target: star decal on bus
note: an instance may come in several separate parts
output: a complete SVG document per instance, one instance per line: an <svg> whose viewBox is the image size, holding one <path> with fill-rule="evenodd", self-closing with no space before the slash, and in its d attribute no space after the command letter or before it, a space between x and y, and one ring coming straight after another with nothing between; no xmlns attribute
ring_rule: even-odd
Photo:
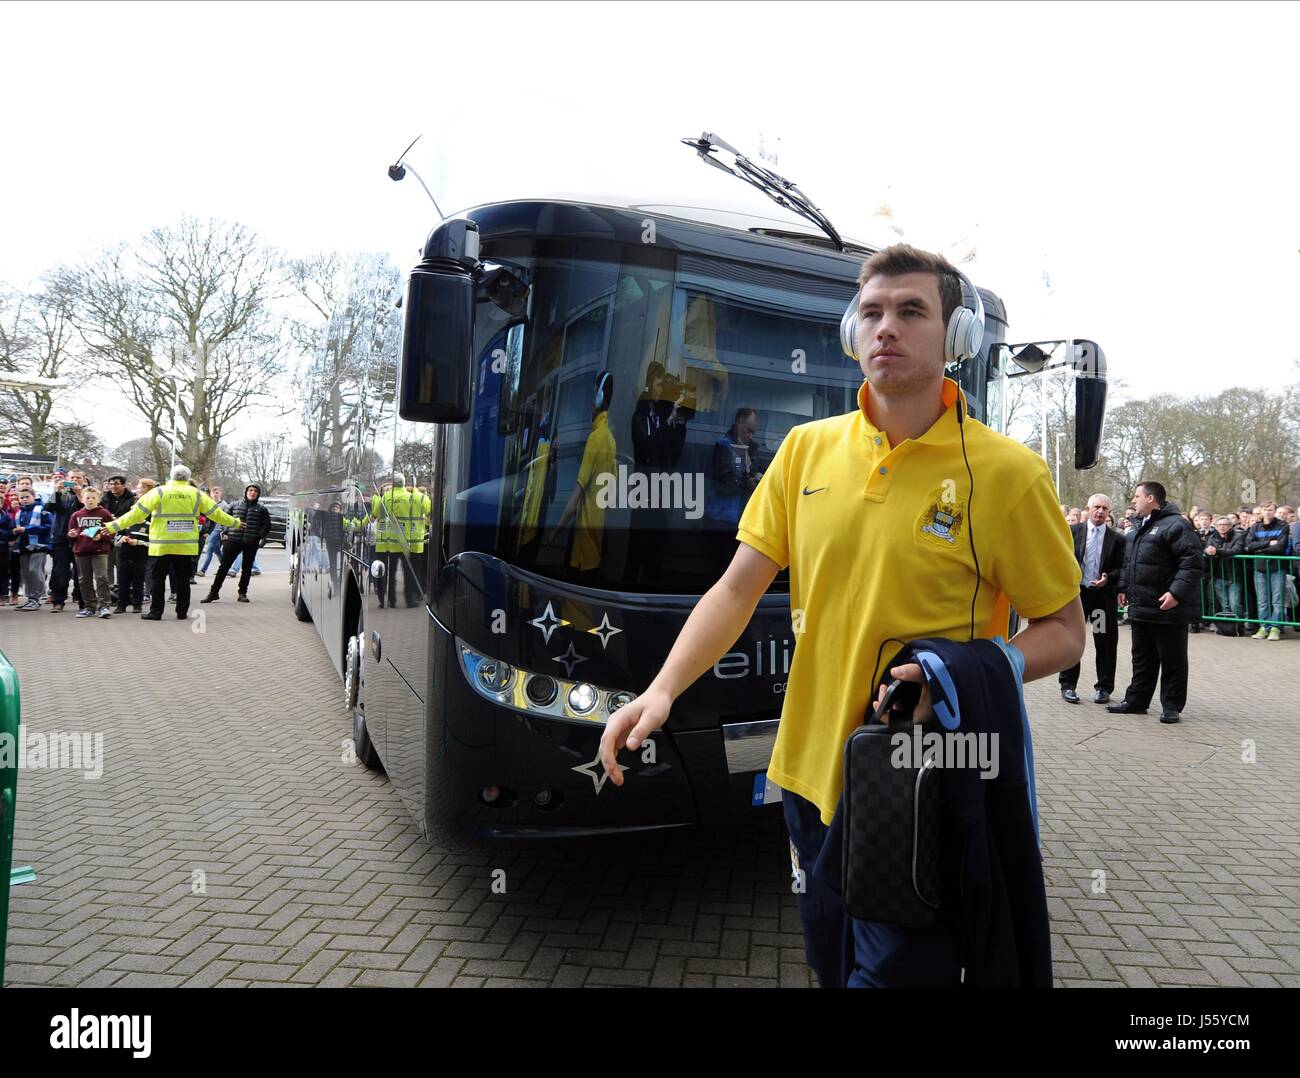
<svg viewBox="0 0 1300 1078"><path fill-rule="evenodd" d="M605 613L599 626L593 627L587 630L588 633L596 635L600 638L603 651L607 647L608 641L615 634L623 632L622 629L611 626L609 622L608 614Z"/></svg>
<svg viewBox="0 0 1300 1078"><path fill-rule="evenodd" d="M566 670L566 677L572 677L573 673L573 668L581 662L588 661L586 657L577 653L571 640L566 652L558 656L553 656L553 660L564 665Z"/></svg>
<svg viewBox="0 0 1300 1078"><path fill-rule="evenodd" d="M571 770L586 775L592 779L595 795L598 796L609 777L609 773L603 769L599 753L593 760L584 764L571 768ZM627 765L618 764L619 771L624 772L629 769Z"/></svg>
<svg viewBox="0 0 1300 1078"><path fill-rule="evenodd" d="M544 643L549 644L552 633L560 626L568 626L571 622L557 617L554 612L552 602L548 601L547 605L543 614L528 622L544 633Z"/></svg>

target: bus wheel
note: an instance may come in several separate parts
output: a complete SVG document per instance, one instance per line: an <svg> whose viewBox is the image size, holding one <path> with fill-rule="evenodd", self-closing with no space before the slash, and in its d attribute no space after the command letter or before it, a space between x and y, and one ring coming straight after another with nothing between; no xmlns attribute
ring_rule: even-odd
<svg viewBox="0 0 1300 1078"><path fill-rule="evenodd" d="M349 637L346 651L344 681L345 705L349 710L355 711L358 705L361 676L362 633Z"/></svg>
<svg viewBox="0 0 1300 1078"><path fill-rule="evenodd" d="M301 568L299 562L299 558L296 553L291 560L290 573L291 595L295 615L299 621L306 622L311 621L311 614L302 596L300 585Z"/></svg>
<svg viewBox="0 0 1300 1078"><path fill-rule="evenodd" d="M379 756L370 739L365 726L364 711L358 707L354 707L352 711L353 717L353 741L355 754L360 762L369 770L379 771L383 770Z"/></svg>

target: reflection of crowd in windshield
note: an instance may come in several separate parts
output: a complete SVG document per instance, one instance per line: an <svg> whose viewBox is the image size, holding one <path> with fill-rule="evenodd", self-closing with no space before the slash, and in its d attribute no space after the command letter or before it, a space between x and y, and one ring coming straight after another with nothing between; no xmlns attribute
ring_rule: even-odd
<svg viewBox="0 0 1300 1078"><path fill-rule="evenodd" d="M447 556L476 550L557 580L641 590L690 590L716 578L735 548L737 522L788 429L797 423L841 413L851 406L860 380L845 369L837 335L844 299L802 278L750 267L724 272L662 251L637 251L617 259L572 257L573 246L561 243L534 260L511 252L532 290L526 320L493 323L480 339L473 416L467 428L448 431ZM796 353L813 373L790 372L789 358Z"/></svg>
<svg viewBox="0 0 1300 1078"><path fill-rule="evenodd" d="M696 417L694 388L668 372L660 362L650 362L629 422L633 473L640 478L627 483L626 466L619 463L619 442L609 420L615 394L614 376L605 370L595 376L591 423L572 490L552 528L543 528L546 507L554 498L558 459L551 439L549 403L533 429L531 415L523 427L523 441L531 446L524 477L519 543L522 560L534 561L541 548L553 553L563 549L564 565L581 574L596 574L610 553L605 516L611 506L629 511L624 581L653 583L661 579L668 532L684 505L674 496L684 489L689 501L693 476L679 476L690 421ZM759 417L756 409L740 406L728 431L713 443L705 474L699 475L704 491L704 530L710 537L709 552L726 559L734 552L736 528L746 502L757 485L766 464L765 447L758 437Z"/></svg>

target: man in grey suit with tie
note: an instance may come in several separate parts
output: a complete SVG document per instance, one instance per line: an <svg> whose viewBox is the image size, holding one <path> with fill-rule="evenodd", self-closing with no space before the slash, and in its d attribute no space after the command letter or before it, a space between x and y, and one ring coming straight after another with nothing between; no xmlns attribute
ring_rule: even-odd
<svg viewBox="0 0 1300 1078"><path fill-rule="evenodd" d="M1107 526L1105 520L1110 508L1110 499L1102 494L1094 494L1089 500L1084 521L1070 526L1074 537L1075 553L1082 567L1081 602L1095 648L1097 677L1094 702L1100 704L1108 702L1113 691L1116 667L1118 627L1117 607L1119 575L1124 563L1125 537L1117 529ZM1081 702L1076 690L1082 662L1058 674L1063 699L1074 704Z"/></svg>

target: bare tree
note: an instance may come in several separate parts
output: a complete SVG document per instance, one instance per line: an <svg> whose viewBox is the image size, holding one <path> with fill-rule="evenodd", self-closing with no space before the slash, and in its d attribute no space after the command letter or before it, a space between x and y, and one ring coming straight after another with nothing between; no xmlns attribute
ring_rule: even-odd
<svg viewBox="0 0 1300 1078"><path fill-rule="evenodd" d="M412 487L422 483L426 485L430 484L433 468L433 443L431 439L427 441L402 441L396 445L391 471L404 473L406 484Z"/></svg>
<svg viewBox="0 0 1300 1078"><path fill-rule="evenodd" d="M359 464L366 451L365 432L371 429L384 409L391 405L401 324L393 306L400 284L400 272L382 255L360 255L352 258L333 252L289 262L289 280L306 304L307 316L294 323L294 342L309 357L299 379L303 395L302 411L311 457L309 476L295 472L297 486L329 486L358 473Z"/></svg>
<svg viewBox="0 0 1300 1078"><path fill-rule="evenodd" d="M259 485L264 495L277 495L290 475L290 458L289 439L286 433L276 434L265 434L245 441L236 450L241 472L247 482Z"/></svg>
<svg viewBox="0 0 1300 1078"><path fill-rule="evenodd" d="M73 348L75 333L72 322L73 288L69 276L61 271L45 276L39 289L30 295L14 289L0 289L0 373L20 374L55 379L75 373L78 361ZM0 444L11 444L36 454L58 454L66 462L84 465L96 462L103 452L103 444L88 425L65 412L55 413L57 389L0 389Z"/></svg>
<svg viewBox="0 0 1300 1078"><path fill-rule="evenodd" d="M107 252L76 276L77 324L97 372L117 385L148 426L158 473L164 472L175 426L177 456L198 473L207 472L223 434L235 419L246 418L247 409L283 368L282 344L270 305L276 283L277 261L242 225L184 218L174 227L153 229L135 249L118 248Z"/></svg>
<svg viewBox="0 0 1300 1078"><path fill-rule="evenodd" d="M156 471L156 462L155 449L149 438L136 438L123 443L116 447L112 453L117 467L127 474L128 479L139 476L160 478L161 473Z"/></svg>

